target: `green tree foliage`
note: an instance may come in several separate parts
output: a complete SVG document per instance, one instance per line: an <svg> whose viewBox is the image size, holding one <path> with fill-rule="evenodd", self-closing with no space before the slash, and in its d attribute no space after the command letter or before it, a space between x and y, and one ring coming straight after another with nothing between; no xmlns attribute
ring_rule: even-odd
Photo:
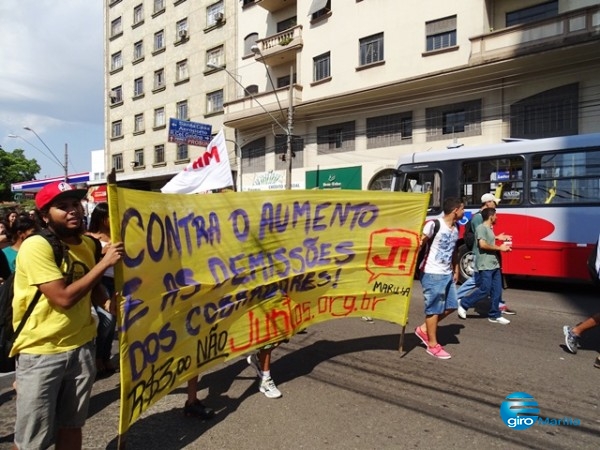
<svg viewBox="0 0 600 450"><path fill-rule="evenodd" d="M35 179L35 177L42 169L35 159L27 159L24 154L24 150L20 149L15 149L11 152L6 151L0 147L0 200L5 201L12 201L11 184Z"/></svg>

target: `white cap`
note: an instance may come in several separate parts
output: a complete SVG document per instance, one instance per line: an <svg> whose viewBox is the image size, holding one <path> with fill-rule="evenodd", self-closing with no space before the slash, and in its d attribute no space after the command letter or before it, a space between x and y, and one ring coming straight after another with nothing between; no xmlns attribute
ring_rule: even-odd
<svg viewBox="0 0 600 450"><path fill-rule="evenodd" d="M486 203L490 201L494 201L497 205L501 200L502 199L496 198L493 194L489 193L485 193L487 194L483 194L481 198L481 203Z"/></svg>

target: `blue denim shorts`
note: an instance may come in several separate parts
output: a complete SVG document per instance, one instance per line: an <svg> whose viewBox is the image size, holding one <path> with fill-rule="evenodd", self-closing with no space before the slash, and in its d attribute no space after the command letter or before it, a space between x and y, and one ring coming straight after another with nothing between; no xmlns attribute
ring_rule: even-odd
<svg viewBox="0 0 600 450"><path fill-rule="evenodd" d="M457 309L458 305L457 301L456 288L452 274L436 274L424 273L421 278L421 282L423 290L425 308L425 315L430 315L441 314L448 310L452 310Z"/></svg>
<svg viewBox="0 0 600 450"><path fill-rule="evenodd" d="M82 428L87 418L90 395L96 373L94 340L80 347L62 353L46 355L21 353L17 359L16 377L17 389L16 405L17 413L14 440L18 448L49 448L54 442L58 428Z"/></svg>

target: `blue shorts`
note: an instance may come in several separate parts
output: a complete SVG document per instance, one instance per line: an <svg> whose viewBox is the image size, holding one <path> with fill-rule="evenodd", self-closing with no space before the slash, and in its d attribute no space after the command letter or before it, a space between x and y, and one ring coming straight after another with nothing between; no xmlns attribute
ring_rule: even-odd
<svg viewBox="0 0 600 450"><path fill-rule="evenodd" d="M80 347L63 353L45 355L20 353L17 358L16 380L17 386L16 406L17 410L14 439L18 448L28 449L33 448L47 448L54 443L57 429L64 428L82 428L86 421L90 396L96 373L94 340Z"/></svg>
<svg viewBox="0 0 600 450"><path fill-rule="evenodd" d="M421 278L421 283L423 290L425 308L425 315L434 315L441 314L448 310L454 310L458 307L456 291L456 286L453 280L453 274L436 274L424 273Z"/></svg>

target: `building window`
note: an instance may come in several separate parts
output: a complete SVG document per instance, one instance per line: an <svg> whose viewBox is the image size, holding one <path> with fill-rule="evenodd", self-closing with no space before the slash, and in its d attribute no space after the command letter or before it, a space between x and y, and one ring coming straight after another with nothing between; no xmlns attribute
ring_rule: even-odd
<svg viewBox="0 0 600 450"><path fill-rule="evenodd" d="M252 47L257 44L256 43L258 39L258 33L250 33L244 40L244 55L251 55L253 54Z"/></svg>
<svg viewBox="0 0 600 450"><path fill-rule="evenodd" d="M159 89L165 86L165 78L164 69L160 69L154 72L154 90Z"/></svg>
<svg viewBox="0 0 600 450"><path fill-rule="evenodd" d="M313 81L318 81L330 77L330 52L328 52L313 58Z"/></svg>
<svg viewBox="0 0 600 450"><path fill-rule="evenodd" d="M355 144L355 125L354 121L330 125L317 128L317 150L318 154L326 154L350 151L354 150Z"/></svg>
<svg viewBox="0 0 600 450"><path fill-rule="evenodd" d="M481 100L474 100L465 102L447 105L426 109L426 117L427 141L443 139L448 139L448 137L461 137L481 135Z"/></svg>
<svg viewBox="0 0 600 450"><path fill-rule="evenodd" d="M134 167L142 167L145 165L144 162L144 153L143 149L136 149L134 153Z"/></svg>
<svg viewBox="0 0 600 450"><path fill-rule="evenodd" d="M117 138L122 136L122 122L123 121L120 120L112 122L111 127L111 137L113 138Z"/></svg>
<svg viewBox="0 0 600 450"><path fill-rule="evenodd" d="M223 111L223 93L222 89L217 91L213 92L207 94L207 113L213 113Z"/></svg>
<svg viewBox="0 0 600 450"><path fill-rule="evenodd" d="M122 68L123 63L121 51L114 53L111 57L111 71L113 71Z"/></svg>
<svg viewBox="0 0 600 450"><path fill-rule="evenodd" d="M206 21L207 19L207 27L212 27L222 22L224 17L224 6L223 1L219 1L207 7L206 12L207 16Z"/></svg>
<svg viewBox="0 0 600 450"><path fill-rule="evenodd" d="M166 122L165 121L165 111L164 107L162 107L154 110L154 127L160 127L165 126Z"/></svg>
<svg viewBox="0 0 600 450"><path fill-rule="evenodd" d="M144 115L145 114L141 113L134 116L134 133L139 133L144 131L145 129L144 119Z"/></svg>
<svg viewBox="0 0 600 450"><path fill-rule="evenodd" d="M412 134L412 113L400 113L367 118L367 149L373 148L386 147L402 144L407 144L411 142Z"/></svg>
<svg viewBox="0 0 600 450"><path fill-rule="evenodd" d="M277 89L286 87L290 85L290 77L289 75L285 75L285 76L277 78ZM296 80L296 75L294 72L293 77L293 81L295 84Z"/></svg>
<svg viewBox="0 0 600 450"><path fill-rule="evenodd" d="M176 160L180 161L183 160L187 160L189 157L188 149L188 145L184 143L178 143L177 145L177 149Z"/></svg>
<svg viewBox="0 0 600 450"><path fill-rule="evenodd" d="M136 61L144 57L143 45L143 41L139 41L135 43L134 44L134 49L133 60Z"/></svg>
<svg viewBox="0 0 600 450"><path fill-rule="evenodd" d="M188 112L188 102L186 101L181 101L176 104L176 109L177 119L184 120L188 120L189 115Z"/></svg>
<svg viewBox="0 0 600 450"><path fill-rule="evenodd" d="M118 17L111 22L111 37L114 37L119 35L123 33L122 26L122 21L121 17Z"/></svg>
<svg viewBox="0 0 600 450"><path fill-rule="evenodd" d="M134 80L134 97L138 97L142 95L143 95L144 92L143 77L141 77Z"/></svg>
<svg viewBox="0 0 600 450"><path fill-rule="evenodd" d="M276 158L275 165L275 170L284 170L288 168L287 157L287 135L280 135L275 135L275 154ZM304 141L302 137L298 136L292 136L292 168L301 168L304 166L303 157Z"/></svg>
<svg viewBox="0 0 600 450"><path fill-rule="evenodd" d="M245 145L241 148L242 158L242 173L256 173L265 171L265 156L266 138L260 138Z"/></svg>
<svg viewBox="0 0 600 450"><path fill-rule="evenodd" d="M165 161L164 145L156 145L154 148L154 163L157 164L164 163Z"/></svg>
<svg viewBox="0 0 600 450"><path fill-rule="evenodd" d="M579 120L579 85L575 83L539 93L511 105L510 112L510 136L514 138L533 139L579 134L578 124Z"/></svg>
<svg viewBox="0 0 600 450"><path fill-rule="evenodd" d="M555 17L559 14L559 9L558 0L554 0L548 2L535 5L506 13L506 26L508 27L520 24L524 24Z"/></svg>
<svg viewBox="0 0 600 450"><path fill-rule="evenodd" d="M165 8L165 0L154 0L154 13L157 13L163 11Z"/></svg>
<svg viewBox="0 0 600 450"><path fill-rule="evenodd" d="M183 40L187 39L188 35L188 22L187 18L181 20L176 23L176 38L179 40Z"/></svg>
<svg viewBox="0 0 600 450"><path fill-rule="evenodd" d="M279 33L292 28L296 26L297 24L297 18L298 17L294 16L292 17L284 20L277 23L277 33Z"/></svg>
<svg viewBox="0 0 600 450"><path fill-rule="evenodd" d="M165 47L164 30L162 30L154 34L154 51L157 51L162 49Z"/></svg>
<svg viewBox="0 0 600 450"><path fill-rule="evenodd" d="M220 67L224 65L224 46L220 46L212 49L209 49L206 53L206 58L207 64L213 64Z"/></svg>
<svg viewBox="0 0 600 450"><path fill-rule="evenodd" d="M134 6L133 17L133 24L135 25L140 24L144 21L143 10L143 4L140 4L135 7Z"/></svg>
<svg viewBox="0 0 600 450"><path fill-rule="evenodd" d="M110 92L110 100L111 104L116 104L121 103L123 102L122 87L123 86L117 86L113 88L112 88Z"/></svg>
<svg viewBox="0 0 600 450"><path fill-rule="evenodd" d="M455 46L457 45L457 35L456 16L452 16L437 20L426 22L426 51L432 51Z"/></svg>
<svg viewBox="0 0 600 450"><path fill-rule="evenodd" d="M114 154L112 157L112 164L113 168L117 171L123 171L123 156L120 152L119 154Z"/></svg>
<svg viewBox="0 0 600 450"><path fill-rule="evenodd" d="M189 79L188 68L188 64L187 60L179 61L176 65L176 81L180 81Z"/></svg>
<svg viewBox="0 0 600 450"><path fill-rule="evenodd" d="M378 62L384 60L384 48L383 33L379 33L375 35L360 39L360 61L359 65L362 66Z"/></svg>
<svg viewBox="0 0 600 450"><path fill-rule="evenodd" d="M311 15L311 20L317 19L331 12L331 0L317 0L312 2L309 12L310 17Z"/></svg>

